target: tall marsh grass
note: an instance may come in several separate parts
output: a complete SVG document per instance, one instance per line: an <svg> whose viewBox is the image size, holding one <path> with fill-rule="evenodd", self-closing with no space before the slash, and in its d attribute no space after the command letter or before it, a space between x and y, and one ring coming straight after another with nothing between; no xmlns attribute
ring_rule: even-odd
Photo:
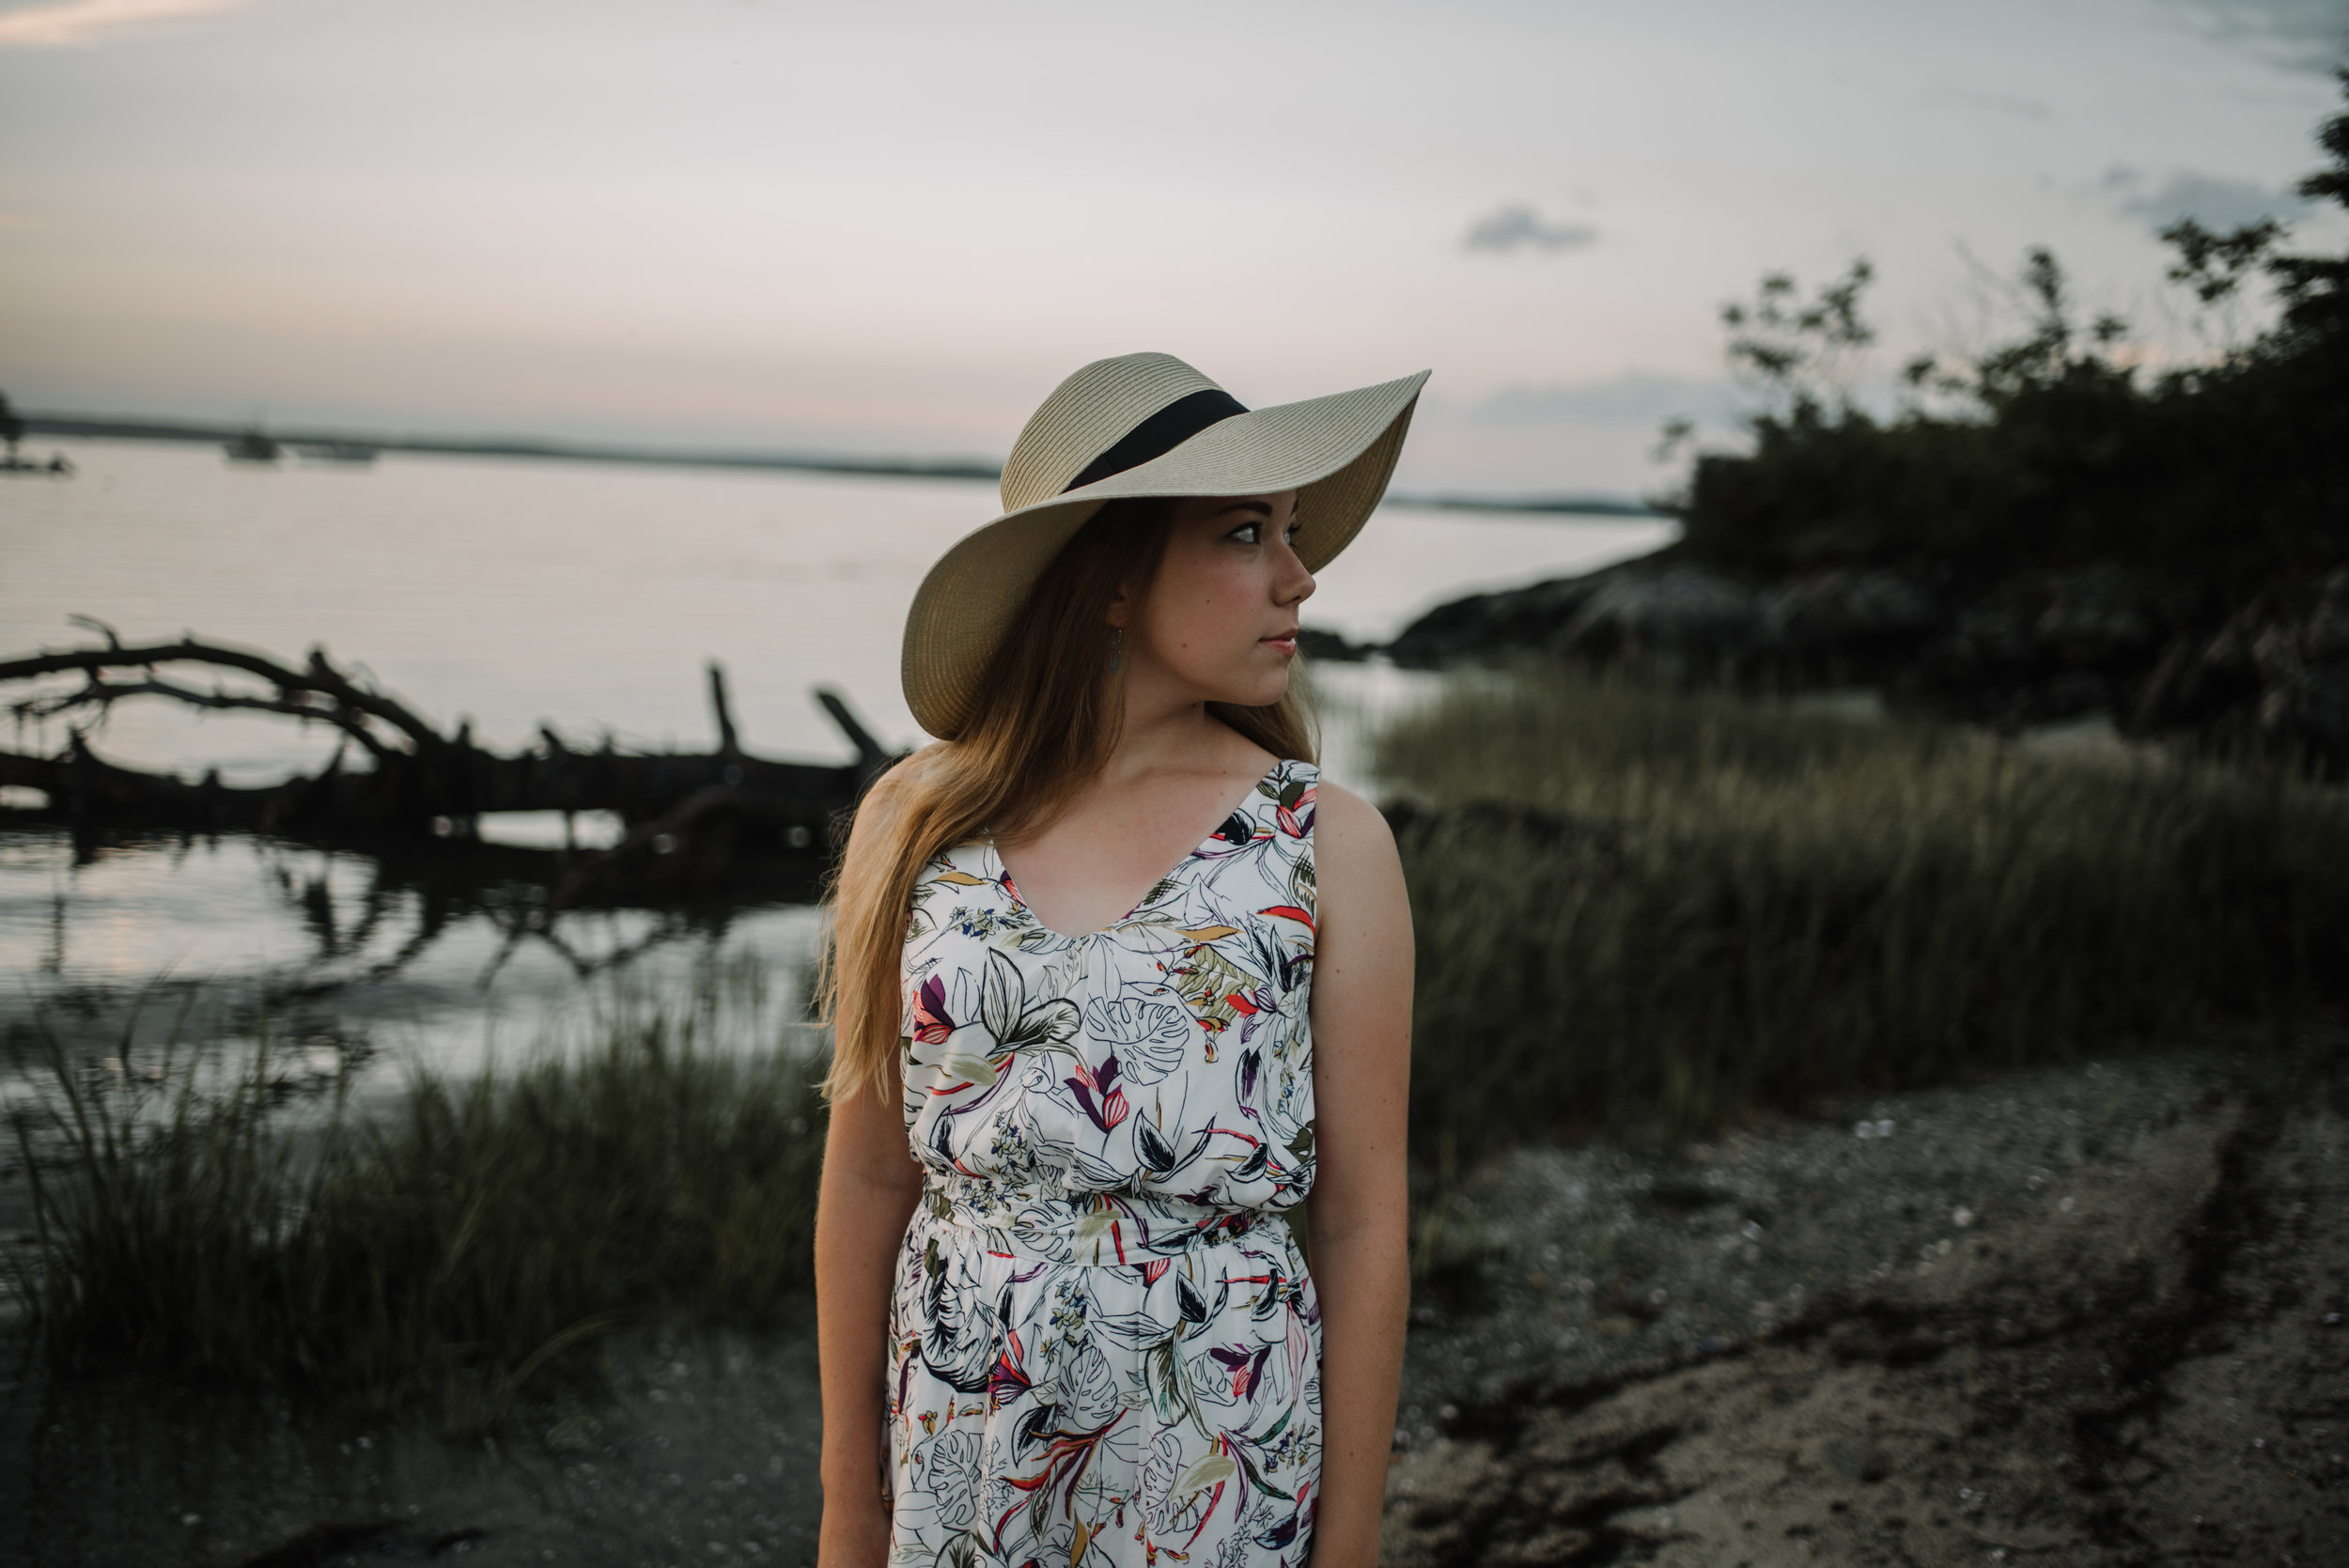
<svg viewBox="0 0 2349 1568"><path fill-rule="evenodd" d="M2067 758L1933 722L1857 718L1722 693L1683 692L1558 667L1459 681L1439 703L1387 728L1371 753L1391 791L1425 808L1399 830L1419 934L1413 1141L1423 1157L1579 1126L1643 1124L1693 1132L1731 1110L1839 1087L1914 1085L1975 1069L2097 1053L2234 1018L2275 1024L2340 996L2349 955L2349 800L2292 777L2138 755Z"/></svg>
<svg viewBox="0 0 2349 1568"><path fill-rule="evenodd" d="M1376 770L1415 810L1396 813L1420 944L1412 1098L1416 1268L1438 1282L1476 1246L1445 1229L1450 1188L1474 1157L1513 1141L1602 1126L1695 1131L1737 1109L1847 1086L1903 1085L2177 1035L2226 1018L2277 1023L2338 998L2349 961L2349 800L2285 776L2151 759L2061 760L1940 724L1849 719L1790 706L1548 669L1457 680L1440 701L1374 737ZM553 1357L625 1318L771 1319L808 1278L824 1119L812 1062L726 1005L724 977L705 975L683 996L615 1008L583 1045L459 1082L416 1074L387 1109L337 1102L322 1123L286 1125L266 1050L227 1091L189 1079L162 1106L93 1090L57 1055L58 1123L39 1138L19 1122L40 1213L38 1253L16 1281L54 1351L67 1359L122 1358L386 1404L425 1396L456 1426L478 1425Z"/></svg>
<svg viewBox="0 0 2349 1568"><path fill-rule="evenodd" d="M424 1395L459 1428L485 1421L552 1358L619 1322L658 1314L753 1321L773 1318L808 1277L824 1111L808 1084L819 1067L794 1052L743 1051L706 990L665 1008L629 1007L601 1018L583 1047L535 1050L524 1063L455 1083L418 1072L387 1108L356 1110L342 1082L322 1123L289 1123L274 1091L277 1065L264 1044L226 1091L181 1077L163 1106L140 1108L85 1081L53 1048L62 1159L21 1116L17 1138L36 1185L37 1250L15 1282L53 1353L68 1363L113 1359L352 1397L378 1407Z"/></svg>

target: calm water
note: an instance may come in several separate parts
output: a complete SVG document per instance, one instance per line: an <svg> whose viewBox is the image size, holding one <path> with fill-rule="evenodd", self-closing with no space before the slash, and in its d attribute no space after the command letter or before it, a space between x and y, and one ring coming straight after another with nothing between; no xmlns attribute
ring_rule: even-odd
<svg viewBox="0 0 2349 1568"><path fill-rule="evenodd" d="M626 746L712 744L702 664L725 664L744 745L767 755L845 761L850 751L806 694L817 684L839 690L884 741L922 738L897 691L901 614L928 562L998 508L992 485L975 482L736 473L391 455L369 468L232 466L209 445L60 442L81 471L73 480L0 483L0 657L82 639L68 615L96 616L134 643L192 632L298 659L319 643L441 724L470 717L476 736L500 748L524 744L542 722L585 741L609 729ZM555 933L511 932L490 908L463 912L424 940L424 896L364 858L241 838L123 846L78 866L58 833L0 830L0 1024L22 1045L31 1009L44 1003L81 1039L119 1025L127 994L165 972L226 1006L193 1027L201 1035L244 1028L258 986L300 981L306 995L272 1020L323 1072L347 1052L470 1061L490 1037L527 1038L579 1011L595 973L657 988L684 967L724 959L777 977L764 1004L786 1011L816 927L805 908L565 915ZM1482 516L1389 506L1324 576L1304 619L1359 640L1385 638L1423 609L1463 592L1580 570L1657 546L1665 522ZM196 715L154 704L120 708L96 743L112 759L257 782L322 762L331 737L258 717ZM1348 778L1360 726L1421 690L1403 671L1322 665L1331 773ZM539 843L555 826L528 819L486 824L489 835ZM58 744L54 727L19 733L17 745Z"/></svg>

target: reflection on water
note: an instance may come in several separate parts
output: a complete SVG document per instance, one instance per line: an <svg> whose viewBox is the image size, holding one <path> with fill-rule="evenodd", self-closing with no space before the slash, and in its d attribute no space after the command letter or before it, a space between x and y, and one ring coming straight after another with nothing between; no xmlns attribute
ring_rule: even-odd
<svg viewBox="0 0 2349 1568"><path fill-rule="evenodd" d="M0 831L0 971L24 979L0 998L0 1021L16 1071L31 1066L38 1012L76 1054L159 1046L167 1035L194 1049L268 1035L280 1050L320 1051L469 1070L498 1039L525 1042L566 1030L597 995L588 983L606 977L653 990L731 955L770 972L772 991L801 998L818 924L801 877L794 902L711 903L652 908L569 908L549 919L544 883L497 874L495 851L450 849L444 858L383 859L243 835L131 839L81 853L62 828Z"/></svg>
<svg viewBox="0 0 2349 1568"><path fill-rule="evenodd" d="M930 561L997 509L993 486L963 481L711 472L392 455L368 470L234 468L209 446L65 442L81 474L72 483L22 488L0 522L0 653L74 638L68 613L94 614L137 641L192 631L295 658L322 642L444 726L470 715L477 737L503 748L526 743L542 721L581 737L608 728L628 744L707 746L702 660L726 663L745 746L769 756L846 761L841 736L805 695L817 683L838 689L887 743L918 740L896 677L902 611ZM468 1066L497 1038L529 1040L575 1017L602 976L657 988L718 957L764 966L783 998L801 995L817 928L805 900L819 866L720 905L568 910L547 919L544 862L564 842L560 816L485 823L487 846L396 861L257 839L156 837L79 847L55 828L0 830L1 1034L21 1064L38 1006L78 1050L109 1055L145 987L144 1032L178 1027L191 1042L245 1040L257 1025L316 1055ZM1379 641L1430 605L1467 591L1585 569L1662 543L1663 522L1486 516L1388 506L1320 580L1306 623ZM102 755L250 783L323 763L333 737L277 720L124 705L96 739ZM1379 666L1317 669L1330 774L1361 784L1357 737L1427 689L1428 678ZM577 847L594 849L613 825L581 819Z"/></svg>
<svg viewBox="0 0 2349 1568"><path fill-rule="evenodd" d="M619 843L627 826L617 813L609 811L570 812L541 810L480 813L474 817L474 831L482 842L523 848L592 850L608 848Z"/></svg>

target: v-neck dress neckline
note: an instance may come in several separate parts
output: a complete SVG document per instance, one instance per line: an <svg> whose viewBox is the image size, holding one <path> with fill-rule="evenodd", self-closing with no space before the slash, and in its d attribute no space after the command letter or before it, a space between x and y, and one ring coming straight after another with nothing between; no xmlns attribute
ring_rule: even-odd
<svg viewBox="0 0 2349 1568"><path fill-rule="evenodd" d="M1295 764L1277 759L1271 768L1252 781L1244 794L1219 817L1213 829L1142 891L1127 910L1108 924L1073 937L1047 924L1019 893L991 834L982 842L982 851L989 867L990 879L1000 881L1009 901L1023 913L1038 932L1071 947L1100 939L1130 923L1151 901L1154 894L1204 852L1223 842L1222 832L1235 816L1242 815L1253 801L1265 793L1265 785Z"/></svg>

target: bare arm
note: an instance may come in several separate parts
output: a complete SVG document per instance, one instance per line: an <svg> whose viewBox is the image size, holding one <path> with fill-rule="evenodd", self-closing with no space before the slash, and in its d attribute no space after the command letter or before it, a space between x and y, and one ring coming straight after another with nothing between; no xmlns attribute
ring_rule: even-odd
<svg viewBox="0 0 2349 1568"><path fill-rule="evenodd" d="M881 1422L886 1394L886 1325L894 1260L922 1188L921 1169L907 1153L904 1126L896 1105L884 1106L867 1090L832 1108L817 1207L815 1252L822 1412L821 1480L825 1501L817 1560L823 1568L863 1568L884 1559L889 1527L880 1496Z"/></svg>
<svg viewBox="0 0 2349 1568"><path fill-rule="evenodd" d="M894 1092L884 1100L867 1089L834 1104L831 1110L817 1204L814 1249L822 1419L820 1478L825 1498L817 1553L819 1568L878 1568L886 1559L890 1521L880 1499L881 1424L886 1396L886 1329L894 1261L923 1186L923 1170L909 1151L900 1104ZM891 809L886 778L869 792L845 854L870 849L874 815Z"/></svg>
<svg viewBox="0 0 2349 1568"><path fill-rule="evenodd" d="M1408 1303L1406 1145L1414 949L1408 899L1397 852L1384 818L1359 796L1325 782L1320 785L1315 831L1319 923L1312 991L1317 1170L1309 1205L1311 1265L1322 1311L1324 1439L1321 1495L1311 1558L1312 1568L1376 1568Z"/></svg>

